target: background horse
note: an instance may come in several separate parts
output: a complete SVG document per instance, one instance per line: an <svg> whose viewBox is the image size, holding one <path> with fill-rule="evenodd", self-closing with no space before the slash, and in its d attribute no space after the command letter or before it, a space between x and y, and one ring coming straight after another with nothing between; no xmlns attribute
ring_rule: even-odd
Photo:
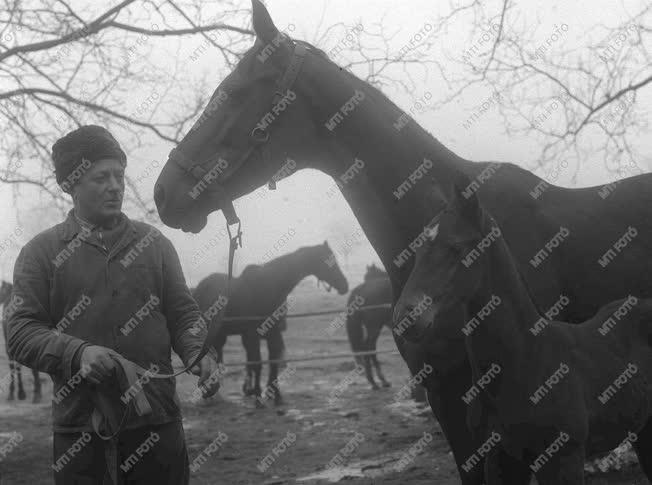
<svg viewBox="0 0 652 485"><path fill-rule="evenodd" d="M7 341L7 331L8 319L5 314L12 294L13 285L3 280L0 286L0 303L3 307L2 315L1 317L6 353L9 361L10 381L8 400L14 400L15 386L15 379L17 382L18 391L17 396L19 400L25 400L26 394L23 385L22 378L21 365L13 359L9 352ZM33 403L37 403L41 401L42 396L39 372L35 369L31 369L34 380L34 390Z"/></svg>
<svg viewBox="0 0 652 485"><path fill-rule="evenodd" d="M358 309L362 306L391 303L393 299L391 285L388 275L375 265L367 266L367 271L364 277L364 282L352 290L348 300L347 308L352 310L347 312L346 327L349 341L354 352L375 351L378 338L383 326L391 327L392 308L364 309ZM376 354L356 357L357 364L364 365L367 379L374 390L379 388L374 379L371 365L373 364L383 387L389 387L390 383L385 378L382 372Z"/></svg>
<svg viewBox="0 0 652 485"><path fill-rule="evenodd" d="M223 347L229 335L241 335L243 345L245 349L247 361L261 361L260 338L267 339L268 359L283 359L284 345L282 334L286 327L285 316L287 312L287 297L299 282L306 277L311 275L333 287L341 294L348 293L348 283L337 263L328 242L315 246L303 247L291 253L281 256L262 265L248 265L239 277L232 279L230 296L223 317L260 316L264 318L244 321L224 322L213 346L219 354L219 362L223 360ZM220 273L214 273L203 279L193 291L193 296L210 324L214 324L215 316L210 316L207 310L225 295L227 275ZM247 394L261 396L260 380L262 364L249 364L243 390ZM273 395L275 404L282 404L282 399L277 379L279 364L273 362L270 366L267 389ZM257 399L257 406L262 401Z"/></svg>
<svg viewBox="0 0 652 485"><path fill-rule="evenodd" d="M154 186L154 198L161 221L168 226L198 233L206 226L210 212L226 209L232 215L232 201L278 178L289 158L296 162L296 171L306 168L320 170L334 179L390 277L394 298L400 294L413 266L413 249L429 219L424 197L437 185L450 184L461 171L473 181L464 192L475 193L497 222L540 311L546 312L564 293L571 302L560 311L559 318L569 322L585 321L606 303L634 294L643 298L652 297L652 260L649 256L652 237L652 175L644 174L621 180L606 197L600 195L601 187L565 188L547 184L544 193L531 195L545 181L513 163L475 162L456 155L413 120L379 90L332 62L324 52L308 43L281 35L261 1L252 0L255 43L217 88L214 97L225 91L230 96L215 109L212 102L170 155ZM453 338L438 334L431 322L425 337L414 341L393 333L397 347L414 376L428 364L435 370L425 378L429 403L451 447L463 485L481 485L483 461L470 468L461 466L484 444L467 429L465 407L461 403L472 377L462 333ZM186 195L200 179L199 174L212 169L220 158L228 161L230 166L195 201ZM275 108L275 93L281 89L296 96L282 113L262 129L260 121ZM516 462L506 468L505 482L515 485L528 485L532 471ZM458 305L440 317L458 327L463 323L463 308ZM636 228L636 235L619 254L614 247L631 228ZM563 226L571 233L561 241L555 238ZM265 63L259 61L271 44L275 48ZM397 131L396 122L407 118L407 124Z"/></svg>

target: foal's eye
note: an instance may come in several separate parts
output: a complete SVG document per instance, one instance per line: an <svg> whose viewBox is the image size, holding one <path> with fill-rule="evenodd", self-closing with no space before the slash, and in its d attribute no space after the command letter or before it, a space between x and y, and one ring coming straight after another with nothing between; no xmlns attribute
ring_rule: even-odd
<svg viewBox="0 0 652 485"><path fill-rule="evenodd" d="M424 228L424 234L427 239L431 242L435 240L438 234L439 230L439 223L435 224L437 225L432 226L428 226Z"/></svg>

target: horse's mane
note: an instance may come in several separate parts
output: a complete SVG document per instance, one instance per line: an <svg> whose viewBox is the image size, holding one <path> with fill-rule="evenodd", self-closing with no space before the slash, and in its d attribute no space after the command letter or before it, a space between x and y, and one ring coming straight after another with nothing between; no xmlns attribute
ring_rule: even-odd
<svg viewBox="0 0 652 485"><path fill-rule="evenodd" d="M384 278L388 278L388 274L386 272L379 268L374 264L370 265L372 266L367 266L367 270L364 276L364 282L374 279Z"/></svg>

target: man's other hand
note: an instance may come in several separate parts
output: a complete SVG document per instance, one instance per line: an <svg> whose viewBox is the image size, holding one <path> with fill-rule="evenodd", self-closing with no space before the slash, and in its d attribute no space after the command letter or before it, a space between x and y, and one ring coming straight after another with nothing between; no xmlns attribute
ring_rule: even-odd
<svg viewBox="0 0 652 485"><path fill-rule="evenodd" d="M192 368L191 372L195 375L199 376L198 386L202 391L202 397L206 398L211 396L219 390L220 384L219 379L218 364L211 356L207 355L201 359L199 363Z"/></svg>
<svg viewBox="0 0 652 485"><path fill-rule="evenodd" d="M80 372L82 377L94 384L100 384L113 375L116 364L111 355L120 355L111 349L101 346L91 345L84 348L81 355L80 362Z"/></svg>

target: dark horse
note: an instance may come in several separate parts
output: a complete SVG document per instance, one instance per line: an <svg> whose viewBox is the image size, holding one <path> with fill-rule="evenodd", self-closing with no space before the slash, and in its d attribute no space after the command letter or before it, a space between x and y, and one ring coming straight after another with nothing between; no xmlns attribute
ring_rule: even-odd
<svg viewBox="0 0 652 485"><path fill-rule="evenodd" d="M232 201L288 174L288 158L294 162L292 169L314 168L334 177L391 279L394 299L400 294L413 266L413 255L428 219L424 196L433 189L429 182L445 186L461 171L473 181L466 192L476 192L481 202L495 218L539 309L549 309L563 293L571 299L557 317L568 322L584 322L604 304L631 294L652 298L652 260L649 256L652 237L652 176L648 174L631 177L606 187L565 188L549 185L532 173L510 163L473 162L457 156L427 132L376 89L330 61L324 52L305 42L281 35L260 0L252 0L256 41L214 93L213 98L199 120L172 151L155 184L154 198L161 220L170 227L197 233L206 226L208 213L226 209L225 215L232 215ZM483 480L481 463L467 471L461 466L484 443L467 429L465 407L461 404L472 377L461 333L453 337L439 334L432 324L421 338L409 340L394 333L395 341L412 374L418 374L427 362L434 370L424 379L430 405L448 439L464 485L480 485ZM506 469L505 482L515 485L528 484L531 470L515 462ZM196 199L188 195L206 172L220 167L215 180ZM463 308L457 305L438 318L459 327L463 321ZM638 235L618 254L614 246L632 226ZM562 226L571 233L553 249L550 243ZM286 96L279 101L277 90ZM506 466L511 461L503 454Z"/></svg>
<svg viewBox="0 0 652 485"><path fill-rule="evenodd" d="M348 300L346 324L346 328L349 341L354 352L375 351L378 338L383 326L387 326L391 328L392 312L391 308L359 309L363 306L391 303L393 299L391 284L387 274L375 265L367 266L367 271L364 277L364 282L352 290ZM376 355L356 356L356 361L365 367L366 376L373 389L380 389L374 379L372 369L372 362L383 387L389 387L390 383L385 378L382 372Z"/></svg>
<svg viewBox="0 0 652 485"><path fill-rule="evenodd" d="M489 443L485 471L487 485L501 483L502 468L495 460L495 450L503 449L533 470L540 485L584 484L584 464L587 457L608 452L625 441L631 443L648 478L652 477L652 299L639 300L634 295L607 304L585 322L571 325L539 313L493 218L480 205L475 194L466 199L460 195L471 180L461 176L449 196L435 199L435 206L447 205L425 232L426 240L416 253L414 267L395 306L396 329L426 328L432 320L439 325L437 314L454 305L464 305L466 326L441 330L465 335L466 348L474 377L464 398L470 426ZM465 257L479 247L484 249L470 265ZM571 302L566 295L560 295L556 309ZM419 315L409 316L408 308L423 307ZM476 464L469 458L467 468Z"/></svg>
<svg viewBox="0 0 652 485"><path fill-rule="evenodd" d="M219 356L219 361L222 362L222 350L228 336L233 335L240 335L246 352L247 361L261 361L260 338L267 339L268 355L270 360L283 358L284 344L282 334L286 326L285 317L288 306L287 297L299 282L306 277L311 275L333 287L341 294L348 293L348 283L337 263L329 245L325 242L319 245L300 248L293 252L274 259L262 265L248 265L239 276L232 281L231 294L225 309L224 317L261 316L265 318L242 321L225 321L213 345ZM193 295L206 319L212 324L217 312L209 312L211 306L219 305L225 294L227 275L220 273L215 273L204 278L193 291ZM249 364L247 368L247 376L242 390L246 393L261 397L260 379L262 364ZM272 394L275 404L282 404L282 399L277 378L279 364L271 363L269 372L266 396ZM261 399L256 399L257 406L261 403Z"/></svg>
<svg viewBox="0 0 652 485"><path fill-rule="evenodd" d="M23 385L21 367L11 356L7 345L7 326L8 318L3 314L8 310L8 306L11 299L13 285L3 280L0 287L0 303L3 307L2 323L3 333L5 341L5 347L9 362L10 376L10 383L8 400L14 400L15 392L15 381L17 381L18 392L17 396L19 400L25 400L26 394ZM37 370L32 369L34 381L34 390L33 403L39 403L42 399L40 376Z"/></svg>

